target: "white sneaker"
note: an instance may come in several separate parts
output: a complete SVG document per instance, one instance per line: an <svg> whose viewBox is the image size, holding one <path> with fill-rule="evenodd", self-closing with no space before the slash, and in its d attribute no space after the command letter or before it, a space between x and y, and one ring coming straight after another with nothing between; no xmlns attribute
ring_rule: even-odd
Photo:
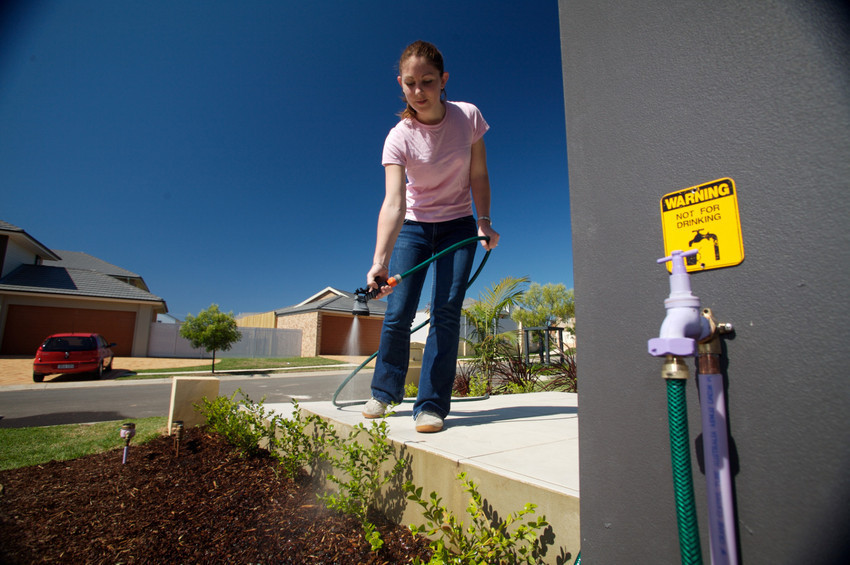
<svg viewBox="0 0 850 565"><path fill-rule="evenodd" d="M444 423L443 419L433 412L423 411L415 418L415 428L417 432L424 433L432 433L441 431Z"/></svg>
<svg viewBox="0 0 850 565"><path fill-rule="evenodd" d="M388 405L372 397L365 405L362 411L363 416L368 419L373 419L382 417L385 413L387 406Z"/></svg>

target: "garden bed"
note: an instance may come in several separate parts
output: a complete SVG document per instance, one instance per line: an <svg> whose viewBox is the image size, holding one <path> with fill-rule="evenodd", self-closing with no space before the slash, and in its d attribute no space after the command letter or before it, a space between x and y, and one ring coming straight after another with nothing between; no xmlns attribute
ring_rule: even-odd
<svg viewBox="0 0 850 565"><path fill-rule="evenodd" d="M182 563L379 564L410 563L416 556L427 562L430 552L426 539L412 535L407 528L374 517L385 546L373 553L357 518L328 510L316 497L316 490L307 476L293 481L283 477L276 461L266 456L243 458L219 436L200 428L188 429L177 456L172 438L165 436L144 445L130 447L128 462L123 464L120 449L70 461L49 463L0 473L0 563L73 562L98 563Z"/></svg>

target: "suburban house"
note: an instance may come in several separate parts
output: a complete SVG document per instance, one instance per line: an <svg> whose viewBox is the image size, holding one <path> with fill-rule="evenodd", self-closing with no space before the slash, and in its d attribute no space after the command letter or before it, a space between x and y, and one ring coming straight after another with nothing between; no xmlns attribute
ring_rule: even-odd
<svg viewBox="0 0 850 565"><path fill-rule="evenodd" d="M370 313L369 317L358 316L356 322L353 314L355 294L331 287L327 287L296 305L262 313L241 314L235 318L239 327L301 330L302 334L301 356L307 357L327 355L370 355L378 350L382 323L387 306L384 300L373 300L368 302ZM459 352L461 356L472 355L473 351L468 341L476 339L471 323L462 315L461 320ZM511 319L509 309L500 315L498 332L517 332L519 347L525 347L521 326ZM430 326L426 322L423 327L411 333L411 342L425 344ZM431 317L428 308L417 311L412 325L414 330ZM575 339L570 331L563 331L564 344L568 347L575 347ZM477 301L468 297L464 301L464 309ZM550 338L557 344L558 333L552 330ZM537 344L533 343L532 350L537 352Z"/></svg>
<svg viewBox="0 0 850 565"><path fill-rule="evenodd" d="M117 356L147 356L150 325L160 313L167 313L167 305L163 299L151 293L140 275L81 252L52 250L18 227L0 220L0 355L32 355L47 335L63 332L97 332L116 345L113 349Z"/></svg>
<svg viewBox="0 0 850 565"><path fill-rule="evenodd" d="M298 329L302 332L302 356L341 355L370 355L378 349L382 324L387 305L383 300L368 301L370 317L358 317L356 335L352 335L355 321L353 313L355 294L331 287L327 287L321 291L295 305L263 313L241 314L236 319L238 326L243 327ZM466 319L461 317L461 332L460 355L466 355L472 352L464 338L473 338L472 327ZM411 335L411 342L424 344L430 327L427 323ZM428 308L417 311L412 325L414 329L431 317ZM516 330L518 325L505 315L500 324L500 331ZM468 297L464 302L465 308L476 301Z"/></svg>
<svg viewBox="0 0 850 565"><path fill-rule="evenodd" d="M381 327L386 309L386 301L374 300L368 302L370 317L358 316L356 321L353 314L355 294L330 287L326 288L295 305L263 313L239 315L236 320L239 327L294 329L302 331L302 345L301 356L308 357L326 355L370 355L377 351L380 338Z"/></svg>
<svg viewBox="0 0 850 565"><path fill-rule="evenodd" d="M167 313L158 313L156 319L156 323L173 324L181 324L182 322L177 318Z"/></svg>

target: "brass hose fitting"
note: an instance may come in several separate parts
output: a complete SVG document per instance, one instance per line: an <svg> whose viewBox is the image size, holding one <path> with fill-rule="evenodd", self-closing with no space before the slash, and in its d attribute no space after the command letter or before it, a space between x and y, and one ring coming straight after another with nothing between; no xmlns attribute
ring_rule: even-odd
<svg viewBox="0 0 850 565"><path fill-rule="evenodd" d="M689 368L682 357L671 355L666 355L662 370L662 377L665 379L672 379L685 380L689 378Z"/></svg>
<svg viewBox="0 0 850 565"><path fill-rule="evenodd" d="M699 374L717 374L721 373L720 362L720 357L722 352L722 348L719 336L723 334L731 333L734 329L731 323L717 323L710 308L703 308L702 315L708 320L711 330L711 332L708 337L698 343L697 352L697 366Z"/></svg>

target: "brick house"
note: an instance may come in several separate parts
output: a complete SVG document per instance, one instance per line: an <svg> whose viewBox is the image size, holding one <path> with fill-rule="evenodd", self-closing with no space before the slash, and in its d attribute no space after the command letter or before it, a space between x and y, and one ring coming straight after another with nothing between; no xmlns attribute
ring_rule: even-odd
<svg viewBox="0 0 850 565"><path fill-rule="evenodd" d="M81 252L51 250L19 227L0 221L0 355L32 355L44 338L53 333L66 332L98 332L117 345L113 348L117 356L147 356L149 327L159 313L167 313L167 305L163 299L151 293L140 275Z"/></svg>
<svg viewBox="0 0 850 565"><path fill-rule="evenodd" d="M370 355L378 349L382 322L386 308L386 302L379 300L368 301L370 316L357 318L357 338L350 340L355 321L352 313L354 305L355 294L330 287L326 288L296 305L263 313L241 315L236 320L238 326L249 327L299 329L302 333L302 357L308 357L326 355Z"/></svg>

